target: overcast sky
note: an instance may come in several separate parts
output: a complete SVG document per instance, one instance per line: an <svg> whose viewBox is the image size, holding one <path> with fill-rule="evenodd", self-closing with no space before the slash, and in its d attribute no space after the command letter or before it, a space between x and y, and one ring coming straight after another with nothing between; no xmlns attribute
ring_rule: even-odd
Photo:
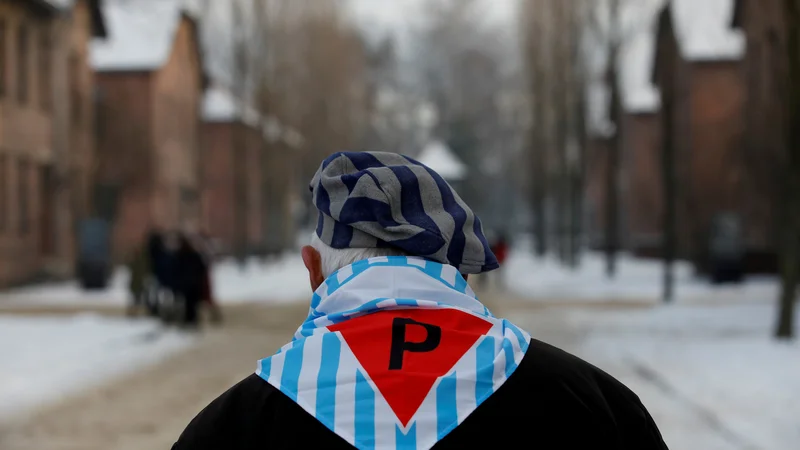
<svg viewBox="0 0 800 450"><path fill-rule="evenodd" d="M409 33L424 22L427 8L434 0L348 0L355 16L365 33L372 38L383 36L389 33L397 35L401 41L407 39ZM511 27L515 25L514 14L518 0L482 0L485 13L484 18L488 21L494 22L503 27Z"/></svg>

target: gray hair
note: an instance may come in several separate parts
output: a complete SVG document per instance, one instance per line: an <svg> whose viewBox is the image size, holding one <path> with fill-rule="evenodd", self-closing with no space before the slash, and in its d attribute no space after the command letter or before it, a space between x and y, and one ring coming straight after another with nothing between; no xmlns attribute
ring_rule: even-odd
<svg viewBox="0 0 800 450"><path fill-rule="evenodd" d="M326 279L333 273L342 268L358 261L374 257L387 256L409 256L400 249L392 248L354 248L336 249L331 247L326 244L313 232L310 245L319 252L321 259L321 264L323 275Z"/></svg>

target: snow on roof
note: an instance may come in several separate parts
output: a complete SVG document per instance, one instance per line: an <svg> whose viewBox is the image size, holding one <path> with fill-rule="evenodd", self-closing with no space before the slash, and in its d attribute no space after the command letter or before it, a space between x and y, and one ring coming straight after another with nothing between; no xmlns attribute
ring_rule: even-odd
<svg viewBox="0 0 800 450"><path fill-rule="evenodd" d="M243 116L242 122L250 126L257 126L260 120L260 115L254 108L248 107L242 115L242 106L240 101L230 91L223 87L218 85L213 85L206 90L203 98L202 111L203 120L209 122L229 122L238 121Z"/></svg>
<svg viewBox="0 0 800 450"><path fill-rule="evenodd" d="M107 0L103 4L103 13L107 23L108 35L107 39L94 39L91 45L91 61L94 69L100 71L131 70L152 70L161 67L168 60L185 5L180 0Z"/></svg>
<svg viewBox="0 0 800 450"><path fill-rule="evenodd" d="M435 140L430 142L424 147L417 160L435 171L446 180L461 180L466 176L467 168L465 164L458 159L458 158L447 145L440 141Z"/></svg>
<svg viewBox="0 0 800 450"><path fill-rule="evenodd" d="M623 88L623 97L624 109L629 112L652 112L660 108L660 93L651 80L651 73L655 58L656 37L655 14L653 14L645 29L630 38L625 44L620 55L621 63L621 80Z"/></svg>
<svg viewBox="0 0 800 450"><path fill-rule="evenodd" d="M732 29L730 25L735 5L733 0L672 0L672 12L676 35L683 56L688 60L704 60L737 59L742 57L745 49L745 42L743 34L738 30Z"/></svg>
<svg viewBox="0 0 800 450"><path fill-rule="evenodd" d="M618 63L618 67L621 84L623 108L625 112L655 112L660 106L660 95L658 89L651 83L650 74L655 57L655 42L657 14L663 5L663 0L637 0L622 3L621 15L622 27L622 40ZM585 43L585 54L592 74L587 93L588 132L596 136L607 136L615 130L609 118L609 110L610 92L605 82L605 78L608 55L609 26L605 8L600 16L607 19L599 24L599 28L590 30ZM607 8L609 3L598 0L597 7Z"/></svg>
<svg viewBox="0 0 800 450"><path fill-rule="evenodd" d="M225 123L239 121L242 116L241 105L234 94L224 87L215 83L207 89L204 96L202 106L202 117L205 122L214 123ZM304 138L298 131L284 124L277 118L270 115L264 116L254 108L248 107L241 122L251 127L260 129L268 142L277 142L281 141L291 148L301 148L304 143Z"/></svg>
<svg viewBox="0 0 800 450"><path fill-rule="evenodd" d="M51 5L56 8L63 9L68 9L72 7L74 3L75 0L45 0L45 2L50 4Z"/></svg>

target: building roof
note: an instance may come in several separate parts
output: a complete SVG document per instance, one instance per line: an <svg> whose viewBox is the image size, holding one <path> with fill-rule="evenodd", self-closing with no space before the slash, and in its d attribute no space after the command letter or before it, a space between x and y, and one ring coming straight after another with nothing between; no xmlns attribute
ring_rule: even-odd
<svg viewBox="0 0 800 450"><path fill-rule="evenodd" d="M93 36L99 38L106 36L106 28L104 19L101 11L102 7L102 0L88 0L88 4L90 9ZM63 12L71 10L74 6L77 0L34 0L34 3L38 3L50 8L56 12Z"/></svg>
<svg viewBox="0 0 800 450"><path fill-rule="evenodd" d="M214 84L207 89L204 95L202 106L202 116L204 121L209 122L235 122L240 121L250 126L257 126L260 119L260 114L253 108L247 107L243 114L241 103L232 92L222 86Z"/></svg>
<svg viewBox="0 0 800 450"><path fill-rule="evenodd" d="M736 28L741 28L743 23L744 7L744 0L734 0L734 11L732 15L731 23L731 27Z"/></svg>
<svg viewBox="0 0 800 450"><path fill-rule="evenodd" d="M157 69L164 65L170 56L174 40L181 21L185 17L195 20L184 7L182 0L104 0L103 12L108 30L107 40L93 40L91 48L91 62L96 71L149 71Z"/></svg>
<svg viewBox="0 0 800 450"><path fill-rule="evenodd" d="M623 32L624 36L620 50L618 68L621 84L623 109L625 113L655 113L660 107L660 93L650 78L650 69L655 59L657 13L663 4L662 0L635 1L637 2L625 2L622 10ZM592 39L587 40L587 52L590 59L594 76L589 84L586 97L588 121L587 126L590 134L598 136L608 136L615 130L609 117L610 105L610 93L605 77L608 54L607 29L608 25L603 22L599 36L595 37L596 30L591 32ZM608 3L597 3L601 6Z"/></svg>
<svg viewBox="0 0 800 450"><path fill-rule="evenodd" d="M293 149L303 147L304 139L300 133L285 124L275 117L270 115L264 116L254 108L248 106L243 114L241 103L229 89L219 84L212 84L205 92L202 105L202 113L203 121L210 123L229 123L240 122L252 128L260 129L265 140L269 142L282 142Z"/></svg>
<svg viewBox="0 0 800 450"><path fill-rule="evenodd" d="M427 166L435 171L444 179L450 181L456 181L464 179L468 170L466 166L452 151L447 145L442 142L434 139L427 144L417 158L419 162Z"/></svg>
<svg viewBox="0 0 800 450"><path fill-rule="evenodd" d="M671 0L671 10L676 38L682 55L687 61L708 60L725 60L738 59L742 57L745 49L745 39L741 32L730 27L736 6L734 0Z"/></svg>
<svg viewBox="0 0 800 450"><path fill-rule="evenodd" d="M622 86L622 100L625 111L634 113L645 112L655 112L660 106L660 94L657 88L652 82L650 71L655 59L656 33L655 19L657 10L647 11L647 16L642 19L643 28L637 33L631 36L621 49L620 62L621 66L620 71Z"/></svg>

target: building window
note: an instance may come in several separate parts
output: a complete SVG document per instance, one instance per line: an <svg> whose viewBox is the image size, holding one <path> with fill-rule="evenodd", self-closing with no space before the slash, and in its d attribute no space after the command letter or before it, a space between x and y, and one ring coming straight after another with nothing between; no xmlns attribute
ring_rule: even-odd
<svg viewBox="0 0 800 450"><path fill-rule="evenodd" d="M17 42L17 89L18 101L21 105L27 103L29 94L29 59L28 30L25 25L20 25L18 29Z"/></svg>
<svg viewBox="0 0 800 450"><path fill-rule="evenodd" d="M6 47L7 43L6 32L7 28L6 23L3 19L0 19L0 98L5 97L7 78L7 54Z"/></svg>
<svg viewBox="0 0 800 450"><path fill-rule="evenodd" d="M52 104L52 91L51 82L52 76L51 69L52 47L50 31L48 27L44 25L39 36L38 61L39 101L41 109L46 111L50 111Z"/></svg>
<svg viewBox="0 0 800 450"><path fill-rule="evenodd" d="M30 225L29 218L30 212L29 169L28 171L29 166L27 162L21 159L18 163L17 181L18 185L18 230L21 235L27 234Z"/></svg>

